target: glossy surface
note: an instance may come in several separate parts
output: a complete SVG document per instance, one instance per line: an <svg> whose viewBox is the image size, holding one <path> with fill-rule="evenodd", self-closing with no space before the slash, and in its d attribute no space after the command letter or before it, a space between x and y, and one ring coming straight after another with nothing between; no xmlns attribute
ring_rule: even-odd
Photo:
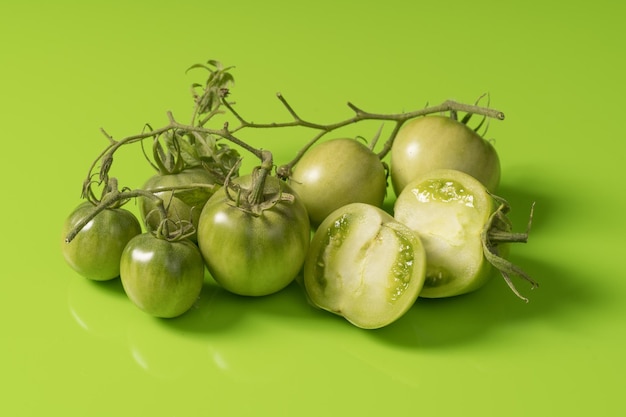
<svg viewBox="0 0 626 417"><path fill-rule="evenodd" d="M452 119L448 116L432 115L426 117L421 117L408 121L398 133L394 141L390 157L390 168L392 184L396 194L400 194L406 185L418 177L436 169L453 169L465 172L473 176L486 186L491 192L496 192L500 181L501 173L501 168L498 154L492 143L482 137L483 131L479 130L480 134L471 129L476 126L473 122L468 125Z"/></svg>
<svg viewBox="0 0 626 417"><path fill-rule="evenodd" d="M623 51L623 6L619 2L602 0L591 3L501 2L320 1L301 8L275 0L222 2L58 1L1 2L0 106L3 143L0 165L4 243L0 284L0 361L2 393L0 415L13 416L309 416L336 415L625 416L626 284L623 262L626 203L622 102L625 93ZM62 221L77 204L89 163L108 143L99 128L118 138L141 132L147 121L155 127L167 124L167 109L186 122L190 114L189 86L205 74L184 71L191 64L213 58L236 66L233 97L243 115L257 121L292 120L274 94L280 90L303 118L330 122L353 114L344 104L348 100L369 111L394 112L413 110L451 98L469 103L488 90L493 107L506 113L505 121L492 121L489 130L503 163L500 193L510 201L515 229L524 230L531 203L536 200L535 219L528 244L513 248L511 256L541 283L526 305L514 296L502 280L492 279L482 290L451 300L422 300L394 325L369 332L309 306L297 283L266 299L233 296L207 281L196 307L176 320L159 320L142 313L125 297L120 281L88 282L66 266L58 247ZM138 146L120 153L113 164L122 186L140 187L151 173ZM255 141L275 150L275 164L286 163L309 136L296 128L275 136L259 130ZM380 126L375 122L362 131L370 137Z"/></svg>
<svg viewBox="0 0 626 417"><path fill-rule="evenodd" d="M203 287L204 282L205 268L201 253L196 245L185 239L178 241L169 241L163 238L158 238L150 232L146 232L132 239L126 246L122 255L119 277L126 294L133 303L141 310L155 317L168 318L178 317L188 311L196 302Z"/></svg>
<svg viewBox="0 0 626 417"><path fill-rule="evenodd" d="M363 143L353 138L339 138L320 143L309 149L294 167L289 183L301 198L304 203L313 226L318 227L330 213L346 204L355 203L366 203L379 207L383 204L386 193L386 172L378 157Z"/></svg>
<svg viewBox="0 0 626 417"><path fill-rule="evenodd" d="M63 225L60 240L60 249L68 265L83 277L98 281L104 281L116 278L120 275L120 260L126 244L135 236L141 233L141 226L134 214L124 208L106 209L100 212L80 229L76 229L88 216L92 216L94 205L88 202L83 202L69 214ZM65 242L69 237L70 243ZM76 232L75 236L69 236Z"/></svg>
<svg viewBox="0 0 626 417"><path fill-rule="evenodd" d="M210 274L222 287L236 294L248 296L266 296L282 290L294 280L303 266L310 240L310 227L306 209L300 200L295 197L291 200L281 200L286 195L294 195L289 186L274 176L265 178L262 201L255 205L241 203L237 206L234 200L236 196L233 191L226 192L226 187L220 188L204 206L199 220L198 237L198 244ZM231 181L247 192L252 192L254 187L253 175L244 175ZM262 214L252 211L262 209ZM245 196L239 199L245 201Z"/></svg>

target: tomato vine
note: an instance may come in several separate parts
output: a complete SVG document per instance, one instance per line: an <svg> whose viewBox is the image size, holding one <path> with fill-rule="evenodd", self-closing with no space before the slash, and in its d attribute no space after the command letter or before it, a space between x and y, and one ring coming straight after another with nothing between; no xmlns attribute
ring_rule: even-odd
<svg viewBox="0 0 626 417"><path fill-rule="evenodd" d="M118 229L140 234L137 239L126 232L121 239L105 235L116 246L104 257L119 271L126 292L136 304L174 302L170 309L144 309L156 316L180 315L194 302L203 284L205 267L219 285L236 294L260 296L279 291L294 280L297 274L303 274L305 289L317 306L343 315L359 327L374 328L398 319L418 297L446 297L472 291L482 285L488 277L486 263L499 270L512 291L526 302L509 277L516 274L537 288L538 283L502 255L499 244L527 241L533 213L532 207L526 233L514 233L506 215L510 208L505 200L491 193L500 181L500 164L495 151L484 138L490 120L505 120L504 112L490 107L488 94L479 97L473 105L451 100L406 112L386 113L369 111L350 102L346 103L352 114L330 123L320 123L301 115L281 93L275 94L288 116L276 122L256 122L241 113L231 99L232 67L213 60L188 67L209 72L204 82L191 84L192 112L187 124L167 110L165 126L143 125L142 132L116 139L102 128L107 144L90 164L82 186L82 198L86 200L64 226L64 241L68 243L78 236L67 259L90 259L81 242L90 239L90 247L105 246L84 226L108 209L117 209L132 200L139 199L139 210L146 232L142 233L135 215L125 210L112 210L97 218L99 236L111 231L111 213L120 217ZM147 162L157 172L139 188L122 187L111 172L117 152L134 144L139 144ZM252 130L304 129L303 144L290 161L277 166L272 152L245 138ZM440 199L425 209L426 216L414 216L413 200L403 199L406 182L416 177L413 167L446 177L430 178L447 184ZM427 236L445 235L450 214L468 219L468 238L448 252L443 245L429 243L418 229L432 227ZM337 137L312 148L330 133L367 121L380 122L380 126L364 146L357 138ZM445 207L438 204L448 203L449 186L457 176L464 187L455 196L474 190L471 198L484 203ZM133 257L133 246L162 255L154 263ZM250 172L240 174L242 151L258 160ZM382 209L390 186L397 195L393 215ZM367 293L381 302L375 307L370 298L360 299L364 275L371 287ZM167 272L158 262L168 262L175 246L179 264ZM144 283L146 274L153 283L165 284L169 290L157 294ZM401 158L414 148L426 149L421 160ZM184 298L172 299L170 290L183 281ZM117 272L109 267L106 274L82 274L93 279L109 278ZM347 270L354 271L352 289L344 285ZM482 118L472 129L468 123L474 115ZM405 293L406 297L391 311L389 306ZM101 266L99 261L88 263L88 272ZM470 171L479 165L488 175ZM441 129L435 133L427 126L433 123ZM433 162L445 168L438 171L429 164ZM328 304L326 297L343 302Z"/></svg>
<svg viewBox="0 0 626 417"><path fill-rule="evenodd" d="M116 140L102 128L101 132L110 142L90 165L87 177L83 184L82 196L96 203L92 216L109 206L135 197L157 199L153 192L140 189L111 192L100 202L91 188L97 183L110 191L111 187L109 173L113 163L114 155L121 147L152 138L156 143L160 137L177 138L174 143L187 149L186 156L196 151L195 161L185 161L189 166L194 164L210 169L210 162L214 163L224 175L221 179L228 187L227 175L234 175L234 168L238 155L228 147L220 147L216 144L218 139L223 139L247 151L260 160L260 168L254 172L256 180L252 190L245 195L249 205L257 205L251 211L258 212L260 206L264 179L274 169L272 152L254 147L238 136L244 129L268 129L302 127L318 131L297 153L293 160L276 168L276 176L287 180L293 167L307 151L312 146L326 134L350 125L369 120L395 122L394 128L378 156L382 159L390 150L395 136L406 120L435 113L450 112L453 117L459 112L503 120L505 116L501 111L482 106L466 104L451 100L447 100L440 104L408 112L386 114L367 111L348 101L347 106L355 113L352 117L326 124L317 123L301 117L282 94L277 93L277 97L292 118L288 121L263 123L251 122L239 113L228 99L234 78L230 71L234 67L224 67L219 61L210 60L205 64L194 64L188 70L199 68L207 70L209 74L204 84L194 83L191 88L194 105L190 124L180 123L169 110L166 114L169 123L156 129L146 124L142 132ZM205 127L214 117L229 112L238 122L238 126L232 127L226 122L214 128ZM80 227L85 227L81 222L66 238L70 242ZM221 150L229 156L225 161L220 161L217 156ZM164 205L161 200L158 204L159 212ZM161 215L166 219L166 213L162 210Z"/></svg>

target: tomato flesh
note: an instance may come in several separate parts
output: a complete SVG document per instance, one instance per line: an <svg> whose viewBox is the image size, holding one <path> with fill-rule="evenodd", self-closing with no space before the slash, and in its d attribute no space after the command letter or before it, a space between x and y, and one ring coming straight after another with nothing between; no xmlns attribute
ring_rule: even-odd
<svg viewBox="0 0 626 417"><path fill-rule="evenodd" d="M305 264L304 277L305 288L312 302L320 308L342 316L351 323L362 328L377 328L385 326L400 318L414 303L424 282L426 260L424 248L416 234L379 208L361 203L355 203L343 207L330 214L317 230L313 238L309 255Z"/></svg>
<svg viewBox="0 0 626 417"><path fill-rule="evenodd" d="M470 292L482 286L490 275L491 266L484 257L481 236L482 231L495 207L493 201L481 183L467 174L453 170L436 170L409 183L398 197L394 207L394 217L418 233L426 249L427 259L426 280L420 296L427 298L446 297Z"/></svg>

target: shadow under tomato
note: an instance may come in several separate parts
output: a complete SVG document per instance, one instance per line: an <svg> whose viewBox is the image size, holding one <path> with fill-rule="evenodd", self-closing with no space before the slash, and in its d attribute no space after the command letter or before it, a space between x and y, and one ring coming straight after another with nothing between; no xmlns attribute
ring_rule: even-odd
<svg viewBox="0 0 626 417"><path fill-rule="evenodd" d="M396 196L391 196L393 197L387 198L385 200L381 208L386 212L391 215L393 216L394 211L395 197Z"/></svg>
<svg viewBox="0 0 626 417"><path fill-rule="evenodd" d="M222 331L227 331L235 326L247 317L262 315L281 316L291 320L299 320L315 316L312 312L313 308L307 302L304 292L299 284L295 281L279 292L264 296L243 296L231 293L221 287L210 278L205 283L198 300L190 310L181 316L171 319L162 320L163 325L171 327L183 332L200 333L212 333Z"/></svg>
<svg viewBox="0 0 626 417"><path fill-rule="evenodd" d="M589 280L570 270L536 260L517 258L514 262L524 265L524 269L539 282L539 287L531 291L529 285L523 280L513 277L513 281L520 293L530 299L527 304L512 293L500 275L495 273L487 285L473 293L444 299L419 299L407 314L394 323L384 328L371 332L371 335L387 343L417 348L438 348L478 341L488 337L499 328L513 328L517 325L539 320L543 321L572 322L574 315L583 315L602 303L603 296L600 292L584 285Z"/></svg>
<svg viewBox="0 0 626 417"><path fill-rule="evenodd" d="M166 319L158 319L162 325L186 332L199 333L207 333L214 332L229 328L233 326L240 320L242 313L240 300L234 295L229 293L220 287L215 282L205 280L203 287L196 303L186 312L182 315L177 317Z"/></svg>
<svg viewBox="0 0 626 417"><path fill-rule="evenodd" d="M100 291L113 296L126 297L126 293L125 292L120 277L115 278L107 281L103 281L83 280L89 285L95 287L94 291Z"/></svg>

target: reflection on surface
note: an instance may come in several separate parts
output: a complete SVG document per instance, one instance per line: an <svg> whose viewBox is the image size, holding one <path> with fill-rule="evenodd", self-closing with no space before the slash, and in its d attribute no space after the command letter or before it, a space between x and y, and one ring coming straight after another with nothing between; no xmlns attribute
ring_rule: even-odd
<svg viewBox="0 0 626 417"><path fill-rule="evenodd" d="M127 347L132 358L139 367L154 377L167 380L181 378L193 371L194 367L203 367L202 349L200 344L193 340L187 339L183 335L170 332L158 323L161 319L150 317L142 312L131 317L127 330Z"/></svg>
<svg viewBox="0 0 626 417"><path fill-rule="evenodd" d="M204 306L214 295L217 287L205 283L199 298L189 311L178 317L166 319L152 317L139 310L130 316L127 329L127 344L131 356L138 366L151 375L160 379L178 379L194 373L201 369L210 376L213 365L208 361L206 354L206 340L187 333L179 328L177 323L202 320Z"/></svg>
<svg viewBox="0 0 626 417"><path fill-rule="evenodd" d="M244 297L232 294L220 288L212 281L206 282L199 298L191 310L179 317L171 319L160 319L149 316L133 305L126 295L119 279L103 282L94 282L77 277L68 284L68 306L72 319L89 335L112 342L128 352L130 359L149 375L162 380L176 380L200 373L204 377L216 376L220 380L228 380L232 382L253 383L268 381L280 381L299 372L316 372L314 359L297 354L305 343L308 349L334 355L333 339L320 338L317 329L332 330L343 333L359 331L341 318L313 308L308 304L300 286L296 282L279 293L264 297Z"/></svg>
<svg viewBox="0 0 626 417"><path fill-rule="evenodd" d="M474 293L447 300L422 300L397 322L384 328L372 331L355 328L342 318L314 308L307 303L301 287L295 283L275 295L263 297L244 297L231 294L220 288L213 282L206 282L199 298L191 310L178 318L159 319L146 315L128 300L119 281L95 283L81 279L72 280L68 287L68 305L72 318L85 334L112 341L120 347L122 355L126 352L128 359L149 376L162 381L178 381L191 378L211 384L278 385L305 377L320 380L334 379L354 381L355 376L361 375L413 389L424 383L419 376L420 369L446 365L446 352L457 350L471 352L473 346L485 346L500 340L508 346L524 342L524 331L516 338L514 329L545 321L546 317L566 319L592 301L572 285L553 277L568 275L545 264L521 259L532 274L551 278L547 285L533 292L530 304L521 303L495 275L485 288ZM463 355L455 364L473 372L490 373L496 371L485 366L485 357Z"/></svg>
<svg viewBox="0 0 626 417"><path fill-rule="evenodd" d="M307 335L307 317L327 319L326 315L319 316L304 300L299 287L295 284L277 294L264 297L243 297L229 293L213 283L206 283L198 300L191 310L179 317L171 319L157 319L140 312L129 314L127 318L127 341L130 354L137 365L151 375L160 379L177 379L200 374L202 378L225 378L233 382L250 383L280 381L296 372L300 372L309 365L309 361L303 362L295 355L303 341L311 339L312 334Z"/></svg>
<svg viewBox="0 0 626 417"><path fill-rule="evenodd" d="M119 279L107 281L93 281L77 276L70 281L68 288L68 307L72 317L80 327L95 336L107 339L119 339L123 337L126 325L120 317L128 311L128 301Z"/></svg>

